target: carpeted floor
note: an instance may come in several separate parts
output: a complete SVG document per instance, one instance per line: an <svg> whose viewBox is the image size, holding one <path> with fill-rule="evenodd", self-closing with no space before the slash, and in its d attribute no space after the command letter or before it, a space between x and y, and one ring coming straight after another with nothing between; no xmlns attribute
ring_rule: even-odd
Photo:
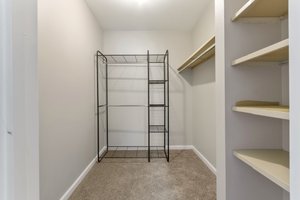
<svg viewBox="0 0 300 200"><path fill-rule="evenodd" d="M181 151L171 151L170 162L168 164L165 159L153 159L149 164L146 159L104 159L101 163L97 163L72 195L70 200L216 200L216 177L194 153L192 150L185 150Z"/></svg>

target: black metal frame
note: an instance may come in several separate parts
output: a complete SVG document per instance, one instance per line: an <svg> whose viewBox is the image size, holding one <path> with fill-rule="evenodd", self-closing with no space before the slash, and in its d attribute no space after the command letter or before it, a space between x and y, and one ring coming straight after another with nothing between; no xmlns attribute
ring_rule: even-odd
<svg viewBox="0 0 300 200"><path fill-rule="evenodd" d="M109 105L108 92L108 79L109 81L108 72L108 65L111 64L127 64L125 65L144 64L147 68L148 94L148 145L141 147L136 147L138 152L138 148L147 148L147 156L142 158L147 158L149 163L151 160L151 152L154 151L150 148L157 148L157 157L154 158L160 158L159 152L163 151L164 155L163 157L169 162L169 157L170 153L169 146L169 126L169 66L169 51L167 50L165 54L150 54L148 50L146 54L121 54L105 55L98 51L97 52L96 78L97 100L97 145L98 163L104 158L141 158L137 156L126 156L126 152L123 156L107 156L110 148L116 148L115 151L118 151L118 148L126 149L134 147L114 146L109 146L109 122L108 118L109 112L109 107L136 107L147 106L145 105ZM106 151L100 155L100 130L99 126L100 114L100 108L105 108L106 116ZM150 99L151 93L151 89L150 85L159 84L164 86L164 104L151 104ZM106 101L104 105L100 105L99 93L99 83L100 61L104 64L105 68L105 84L106 82L105 91ZM151 108L158 107L163 108L164 116L164 124L158 125L151 124ZM152 80L150 77L150 69L152 64L163 64L163 80ZM164 146L159 147L157 146L151 146L151 133L164 133ZM120 62L120 58L122 59Z"/></svg>
<svg viewBox="0 0 300 200"><path fill-rule="evenodd" d="M97 103L97 152L98 162L100 162L105 156L108 152L108 147L106 150L104 153L105 154L100 155L100 141L99 143L100 137L100 128L99 124L100 116L100 108L105 107L106 109L106 142L108 145L108 91L108 63L107 59L104 54L103 54L99 51L97 51L96 60L96 77ZM105 70L106 90L105 97L106 101L104 105L100 105L99 92L99 58L105 65Z"/></svg>

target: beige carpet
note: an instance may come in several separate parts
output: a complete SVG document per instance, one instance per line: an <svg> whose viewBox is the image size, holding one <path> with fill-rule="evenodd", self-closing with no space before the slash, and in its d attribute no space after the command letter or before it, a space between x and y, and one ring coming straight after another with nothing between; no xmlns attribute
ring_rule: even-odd
<svg viewBox="0 0 300 200"><path fill-rule="evenodd" d="M149 164L146 159L104 159L101 163L97 163L72 195L70 200L216 200L216 180L215 176L197 156L190 150L182 151L170 151L170 163L167 163L165 159L153 159Z"/></svg>

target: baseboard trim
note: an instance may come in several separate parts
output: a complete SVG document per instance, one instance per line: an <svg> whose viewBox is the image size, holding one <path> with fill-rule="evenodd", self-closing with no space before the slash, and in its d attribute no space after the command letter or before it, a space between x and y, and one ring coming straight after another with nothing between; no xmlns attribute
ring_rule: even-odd
<svg viewBox="0 0 300 200"><path fill-rule="evenodd" d="M217 171L215 167L207 160L203 154L202 154L193 146L192 150L193 150L196 155L202 160L211 171L213 173L216 175L217 173Z"/></svg>
<svg viewBox="0 0 300 200"><path fill-rule="evenodd" d="M61 200L68 200L72 194L78 186L89 172L97 161L97 155L89 164L79 176L75 181L65 193L60 199ZM103 147L100 151L100 156L106 149L106 147Z"/></svg>
<svg viewBox="0 0 300 200"><path fill-rule="evenodd" d="M84 170L70 187L60 199L61 200L68 200L72 194L85 177L89 172L97 161L97 155ZM196 155L201 159L212 172L213 173L216 175L216 169L200 152L192 145L170 145L170 150L193 150ZM100 155L106 150L106 146L100 150Z"/></svg>
<svg viewBox="0 0 300 200"><path fill-rule="evenodd" d="M170 150L192 150L194 147L191 145L170 145Z"/></svg>
<svg viewBox="0 0 300 200"><path fill-rule="evenodd" d="M217 172L215 167L206 159L204 155L199 152L195 147L196 146L190 145L170 145L170 149L173 150L193 150L194 152L204 163L211 171L213 173L216 175Z"/></svg>

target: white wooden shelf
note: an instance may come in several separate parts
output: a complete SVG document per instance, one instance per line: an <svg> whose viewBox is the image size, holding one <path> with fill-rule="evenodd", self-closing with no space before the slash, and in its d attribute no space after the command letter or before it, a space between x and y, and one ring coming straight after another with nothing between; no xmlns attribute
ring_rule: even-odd
<svg viewBox="0 0 300 200"><path fill-rule="evenodd" d="M270 180L287 191L289 191L289 153L286 151L277 149L275 150L268 149L258 150L259 149L251 150L238 150L234 151L234 155L239 159Z"/></svg>
<svg viewBox="0 0 300 200"><path fill-rule="evenodd" d="M272 118L276 118L280 119L289 120L289 107L280 105L279 104L278 102L269 102L249 101L242 101L235 104L237 105L233 107L233 111L250 114L255 115L268 117Z"/></svg>
<svg viewBox="0 0 300 200"><path fill-rule="evenodd" d="M264 62L280 62L288 60L289 54L289 39L287 39L267 47L237 59L232 62L232 66L235 66L243 63L250 62L259 62L257 61Z"/></svg>
<svg viewBox="0 0 300 200"><path fill-rule="evenodd" d="M215 36L214 36L210 39L203 45L190 56L178 69L179 72L181 72L185 70L186 69L195 67L206 61L215 55Z"/></svg>
<svg viewBox="0 0 300 200"><path fill-rule="evenodd" d="M288 14L288 0L249 0L234 16L231 21L235 21L241 18L252 18L257 17L255 18L269 17L267 18L274 17L280 17L284 16Z"/></svg>

